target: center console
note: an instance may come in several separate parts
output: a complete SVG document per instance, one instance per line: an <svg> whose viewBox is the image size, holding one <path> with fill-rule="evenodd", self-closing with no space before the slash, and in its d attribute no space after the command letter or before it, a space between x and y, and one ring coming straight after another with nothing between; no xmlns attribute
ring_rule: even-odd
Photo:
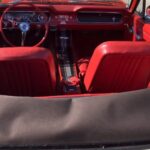
<svg viewBox="0 0 150 150"><path fill-rule="evenodd" d="M70 37L70 33L65 30L63 30L58 33L60 35L56 36L58 37L57 41L58 48L57 53L57 57L60 68L61 79L63 84L63 93L66 94L76 94L80 93L80 82L77 76L76 67L74 63L73 62L72 54L71 54Z"/></svg>

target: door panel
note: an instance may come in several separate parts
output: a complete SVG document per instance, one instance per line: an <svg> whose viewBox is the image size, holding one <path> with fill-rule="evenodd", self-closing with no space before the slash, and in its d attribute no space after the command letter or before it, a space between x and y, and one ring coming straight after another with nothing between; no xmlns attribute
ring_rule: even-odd
<svg viewBox="0 0 150 150"><path fill-rule="evenodd" d="M144 41L142 40L146 41L149 41L150 43L150 22L147 21L141 17L137 15L135 15L134 18L134 33L133 40L136 41Z"/></svg>
<svg viewBox="0 0 150 150"><path fill-rule="evenodd" d="M150 16L148 19L148 16L147 18L145 14L146 10L144 13L143 9L143 5L146 4L146 8L145 6L146 9L149 5L150 7L150 1L148 0L145 2L147 3L142 3L142 0L140 3L137 9L137 13L135 14L134 15L134 33L133 40L136 41L142 41L140 40L149 41L150 43Z"/></svg>
<svg viewBox="0 0 150 150"><path fill-rule="evenodd" d="M133 32L134 30L133 34L134 32L133 37L133 41L143 41L144 40L143 35L143 30L144 22L142 18L137 14L135 14L134 17L134 23Z"/></svg>
<svg viewBox="0 0 150 150"><path fill-rule="evenodd" d="M145 23L143 27L143 38L145 41L149 41L150 43L150 23Z"/></svg>

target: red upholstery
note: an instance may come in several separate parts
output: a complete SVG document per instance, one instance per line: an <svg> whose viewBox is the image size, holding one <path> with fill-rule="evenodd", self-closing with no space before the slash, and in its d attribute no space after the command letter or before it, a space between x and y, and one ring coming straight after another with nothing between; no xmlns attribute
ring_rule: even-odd
<svg viewBox="0 0 150 150"><path fill-rule="evenodd" d="M146 42L106 42L97 47L91 59L85 75L84 82L87 91L96 93L97 92L109 93L110 92L118 92L136 90L140 89L147 88L150 80L150 43Z"/></svg>
<svg viewBox="0 0 150 150"><path fill-rule="evenodd" d="M55 94L56 80L56 72L54 60L52 53L48 50L43 48L35 47L13 47L15 48L9 47L11 48L0 48L0 94L10 95L23 96L42 96L51 95Z"/></svg>

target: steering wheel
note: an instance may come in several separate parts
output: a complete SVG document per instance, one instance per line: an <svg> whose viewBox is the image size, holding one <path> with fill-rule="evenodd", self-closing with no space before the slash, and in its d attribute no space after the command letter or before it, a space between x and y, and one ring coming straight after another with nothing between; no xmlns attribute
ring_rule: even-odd
<svg viewBox="0 0 150 150"><path fill-rule="evenodd" d="M35 5L31 3L18 3L11 5L7 7L1 16L0 21L0 30L3 38L7 44L13 47L17 46L15 45L9 40L4 31L3 23L5 15L9 12L16 7L23 5L23 6L27 6L31 7L32 12L37 13L38 11L38 14L44 15L46 15L42 13L41 9ZM19 22L15 27L21 31L21 42L20 46L25 46L25 43L27 32L29 32L31 28L36 26L38 25L34 22L22 21L24 22ZM40 46L44 41L46 38L48 34L49 28L48 22L49 21L45 22L41 24L40 24L43 29L44 26L44 36L41 38L39 39L41 40L34 45L32 46L35 47ZM39 25L37 29L38 31L39 29ZM6 26L5 29L7 29Z"/></svg>

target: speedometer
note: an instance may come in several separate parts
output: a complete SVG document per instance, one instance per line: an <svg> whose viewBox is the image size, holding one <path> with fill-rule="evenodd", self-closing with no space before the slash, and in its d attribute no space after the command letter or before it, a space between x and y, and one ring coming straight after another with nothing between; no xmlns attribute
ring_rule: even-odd
<svg viewBox="0 0 150 150"><path fill-rule="evenodd" d="M43 14L39 14L41 15L38 15L38 20L40 23L44 23L48 22L48 18L47 15Z"/></svg>
<svg viewBox="0 0 150 150"><path fill-rule="evenodd" d="M30 22L30 17L27 15L22 15L22 16L21 20L25 22Z"/></svg>
<svg viewBox="0 0 150 150"><path fill-rule="evenodd" d="M17 22L21 22L21 18L22 19L20 15L17 15L15 18L15 19Z"/></svg>
<svg viewBox="0 0 150 150"><path fill-rule="evenodd" d="M13 21L14 18L11 14L7 13L6 15L5 13L4 20L9 21L11 21L9 22Z"/></svg>

